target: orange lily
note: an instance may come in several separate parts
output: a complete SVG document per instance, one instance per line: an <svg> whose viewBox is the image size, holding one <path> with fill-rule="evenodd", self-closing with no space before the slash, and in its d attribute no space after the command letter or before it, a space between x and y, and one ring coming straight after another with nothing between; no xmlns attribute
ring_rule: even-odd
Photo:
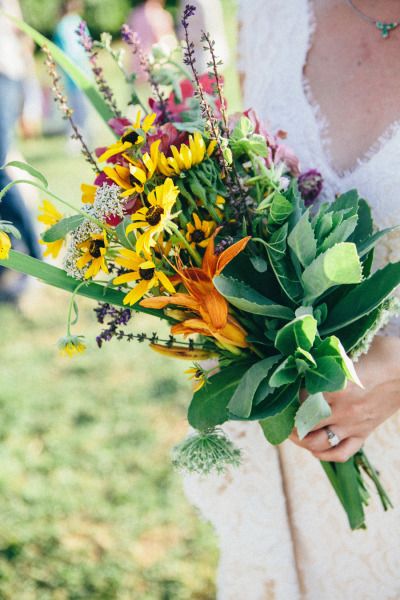
<svg viewBox="0 0 400 600"><path fill-rule="evenodd" d="M211 239L204 256L201 268L189 268L177 270L180 278L188 293L177 293L171 296L162 296L146 299L141 302L142 306L154 308L164 308L170 305L178 306L187 309L189 318L180 323L176 323L171 329L172 334L179 334L188 335L197 333L213 337L225 347L232 351L236 347L247 348L246 332L236 320L228 312L228 302L215 288L212 280L214 276L218 276L231 260L244 249L250 238L246 237L233 245L219 255L215 254L214 240L218 229Z"/></svg>

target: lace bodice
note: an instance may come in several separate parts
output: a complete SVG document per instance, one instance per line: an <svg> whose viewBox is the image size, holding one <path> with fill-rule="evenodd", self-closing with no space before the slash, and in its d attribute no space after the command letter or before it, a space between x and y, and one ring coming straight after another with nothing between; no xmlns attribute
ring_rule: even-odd
<svg viewBox="0 0 400 600"><path fill-rule="evenodd" d="M242 449L244 458L242 466L218 477L201 478L193 476L184 478L187 496L213 524L219 540L221 555L218 576L218 600L377 600L400 600L400 512L400 486L397 479L400 468L400 418L395 416L379 428L367 441L366 449L370 458L378 467L396 508L385 515L374 497L368 510L368 530L351 533L342 510L316 458L287 441L278 449L267 444L257 423L230 422L224 429ZM325 180L324 197L332 199L335 193L355 187L372 204L375 221L380 228L400 223L400 202L397 196L400 188L400 125L394 124L358 163L352 171L337 173L330 166L327 128L322 115L313 101L303 72L315 25L312 0L239 0L240 27L240 68L245 77L245 106L254 108L272 132L283 128L288 134L287 142L300 158L304 170L314 167L320 170ZM400 234L393 234L385 239L376 253L376 265L400 259ZM391 333L398 334L398 326L392 325Z"/></svg>

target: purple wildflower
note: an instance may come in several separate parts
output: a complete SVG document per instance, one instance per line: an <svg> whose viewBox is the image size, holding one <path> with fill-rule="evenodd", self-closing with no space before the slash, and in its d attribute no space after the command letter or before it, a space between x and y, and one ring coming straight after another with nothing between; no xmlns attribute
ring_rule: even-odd
<svg viewBox="0 0 400 600"><path fill-rule="evenodd" d="M304 201L306 207L312 205L319 195L322 189L323 185L323 178L320 172L315 169L311 169L301 174L298 178L298 185L300 193Z"/></svg>

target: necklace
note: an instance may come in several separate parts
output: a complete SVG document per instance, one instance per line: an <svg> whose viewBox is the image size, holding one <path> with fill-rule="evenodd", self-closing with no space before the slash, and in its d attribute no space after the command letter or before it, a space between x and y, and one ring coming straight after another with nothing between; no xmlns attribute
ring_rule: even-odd
<svg viewBox="0 0 400 600"><path fill-rule="evenodd" d="M363 12L356 6L354 4L353 0L347 0L348 3L352 10L358 14L362 18L366 21L373 24L380 32L383 39L388 39L390 32L400 26L400 21L386 22L379 20L373 18Z"/></svg>

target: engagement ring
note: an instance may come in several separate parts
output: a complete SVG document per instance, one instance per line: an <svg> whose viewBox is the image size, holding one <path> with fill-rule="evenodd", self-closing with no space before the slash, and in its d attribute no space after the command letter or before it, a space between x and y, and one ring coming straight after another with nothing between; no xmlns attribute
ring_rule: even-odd
<svg viewBox="0 0 400 600"><path fill-rule="evenodd" d="M341 441L338 435L333 432L330 428L326 427L326 431L328 439L328 442L329 444L332 448L338 445L340 442Z"/></svg>

